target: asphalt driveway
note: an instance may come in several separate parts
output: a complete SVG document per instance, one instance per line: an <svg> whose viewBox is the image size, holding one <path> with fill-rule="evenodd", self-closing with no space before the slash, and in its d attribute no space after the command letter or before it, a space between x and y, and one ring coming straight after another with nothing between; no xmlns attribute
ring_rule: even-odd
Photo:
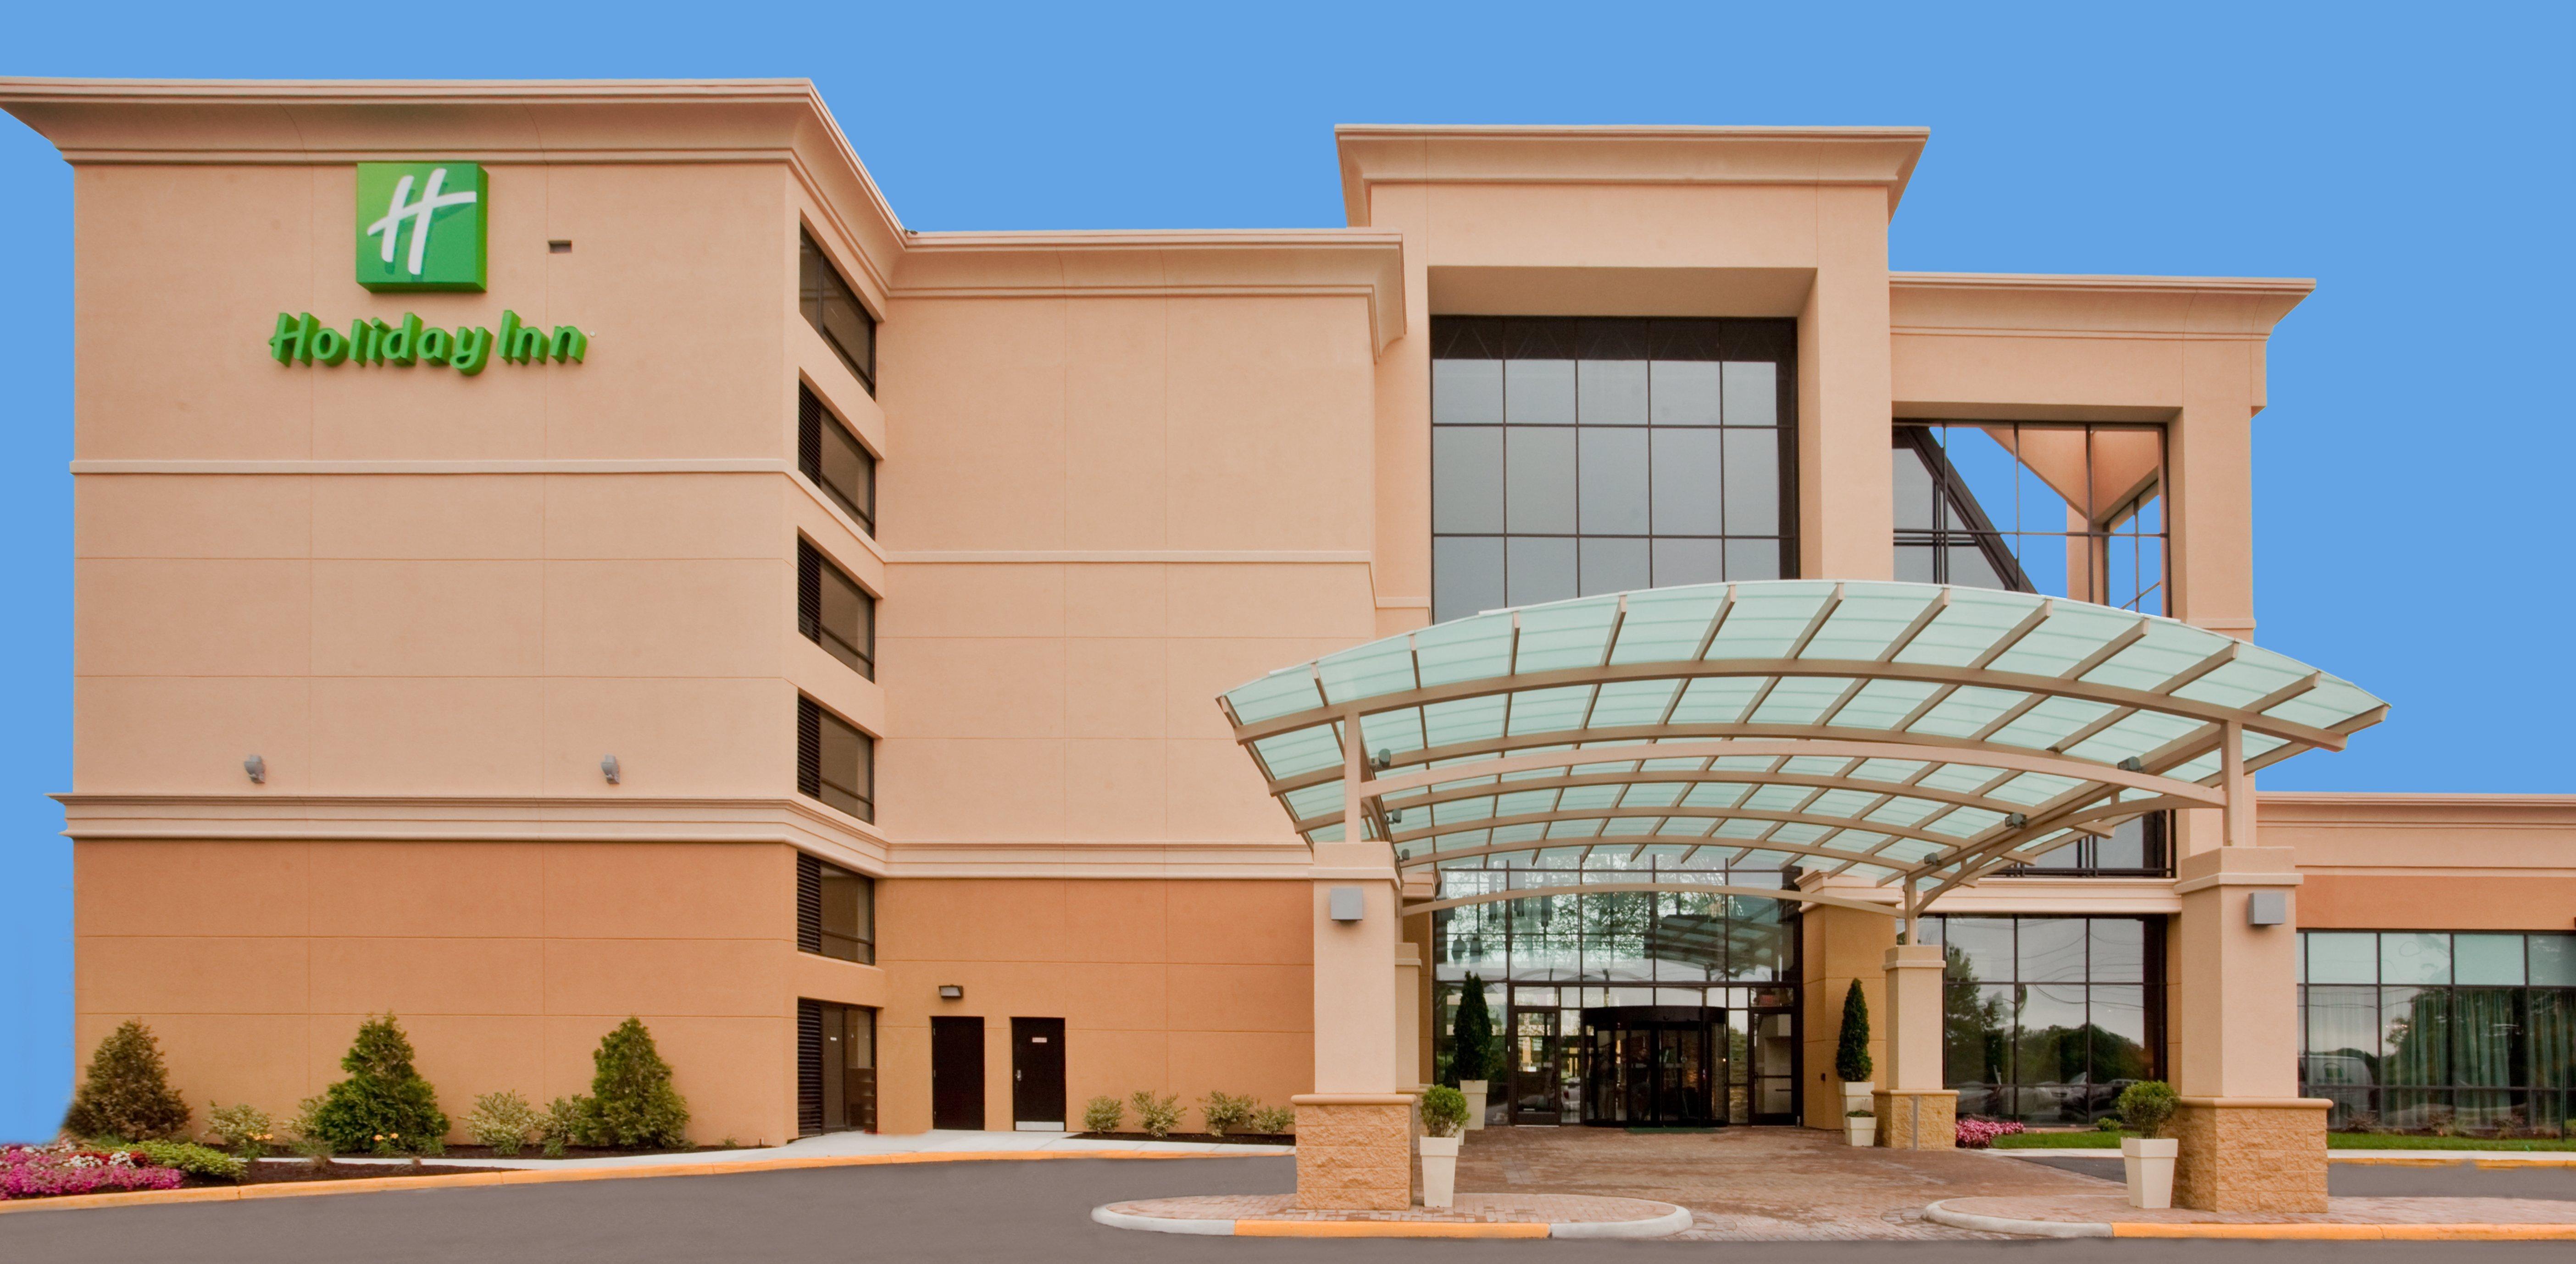
<svg viewBox="0 0 2576 1264"><path fill-rule="evenodd" d="M1093 1261L1139 1264L1165 1260L1376 1261L1746 1259L1743 1243L1320 1241L1184 1238L1102 1228L1087 1220L1089 1208L1108 1201L1179 1194L1283 1191L1294 1182L1290 1159L1156 1161L1068 1160L865 1167L82 1210L0 1214L0 1260L173 1259L199 1264L439 1264L500 1259L569 1264L729 1264L736 1261ZM2167 1259L2305 1264L2365 1258L2421 1261L2424 1250L2413 1244L1919 1241L1771 1243L1758 1248L1763 1264L1848 1261L1924 1264ZM2564 1260L2563 1242L2445 1246L2447 1258Z"/></svg>

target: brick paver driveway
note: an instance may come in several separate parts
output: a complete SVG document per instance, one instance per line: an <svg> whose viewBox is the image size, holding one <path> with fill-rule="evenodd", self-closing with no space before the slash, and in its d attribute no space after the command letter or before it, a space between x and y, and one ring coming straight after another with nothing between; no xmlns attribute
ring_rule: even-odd
<svg viewBox="0 0 2576 1264"><path fill-rule="evenodd" d="M1940 1199L1978 1195L2092 1193L2117 1189L2110 1182L1983 1152L1903 1151L1849 1147L1839 1133L1792 1128L1737 1128L1708 1133L1630 1133L1617 1128L1491 1128L1470 1134L1459 1161L1458 1187L1465 1191L1597 1194L1668 1201L1694 1210L1696 1226L1681 1237L1729 1240L1941 1238L1960 1239L1983 1236L1916 1220L1918 1209Z"/></svg>

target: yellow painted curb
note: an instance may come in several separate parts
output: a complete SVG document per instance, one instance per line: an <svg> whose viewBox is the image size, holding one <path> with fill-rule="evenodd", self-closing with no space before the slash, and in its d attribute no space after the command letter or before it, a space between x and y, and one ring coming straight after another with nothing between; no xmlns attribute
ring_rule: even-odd
<svg viewBox="0 0 2576 1264"><path fill-rule="evenodd" d="M812 1156L717 1163L644 1164L614 1167L530 1169L236 1186L221 1186L0 1200L0 1213L195 1202L213 1202L475 1187L682 1176L713 1176L804 1169L936 1163L1071 1159L1161 1160L1203 1158L1266 1158L1292 1155L1294 1151L1281 1146L1279 1155L1238 1152L1176 1152L1153 1150L924 1152L870 1155Z"/></svg>
<svg viewBox="0 0 2576 1264"><path fill-rule="evenodd" d="M1316 1221L1274 1220L1235 1220L1234 1237L1298 1237L1331 1238L1395 1237L1408 1238L1547 1238L1551 1226L1543 1222L1498 1223L1478 1222Z"/></svg>
<svg viewBox="0 0 2576 1264"><path fill-rule="evenodd" d="M2115 1238L2194 1239L2461 1241L2576 1240L2576 1224L2343 1224L2321 1223L2185 1223L2115 1222L2110 1227Z"/></svg>

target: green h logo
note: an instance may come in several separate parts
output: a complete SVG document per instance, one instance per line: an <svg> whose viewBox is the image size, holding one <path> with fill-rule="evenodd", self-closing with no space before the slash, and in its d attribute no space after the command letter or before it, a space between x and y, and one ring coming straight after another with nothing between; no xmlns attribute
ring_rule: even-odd
<svg viewBox="0 0 2576 1264"><path fill-rule="evenodd" d="M483 169L476 163L357 163L357 213L356 280L370 291L439 290L484 290L486 278L486 231L488 196Z"/></svg>

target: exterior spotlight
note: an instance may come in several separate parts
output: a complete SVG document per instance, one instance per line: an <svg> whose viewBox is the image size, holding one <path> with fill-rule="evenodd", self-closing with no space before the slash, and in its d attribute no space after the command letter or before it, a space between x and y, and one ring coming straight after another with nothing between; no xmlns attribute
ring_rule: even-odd
<svg viewBox="0 0 2576 1264"><path fill-rule="evenodd" d="M606 782L612 785L621 784L621 770L619 762L615 754L604 755L600 763L600 768Z"/></svg>
<svg viewBox="0 0 2576 1264"><path fill-rule="evenodd" d="M255 784L265 784L267 771L264 759L261 755L251 754L243 762L243 767L250 781Z"/></svg>
<svg viewBox="0 0 2576 1264"><path fill-rule="evenodd" d="M2007 815L2006 822L2010 828L2017 829L2025 827L2028 823L2028 817L2022 813L2012 813Z"/></svg>
<svg viewBox="0 0 2576 1264"><path fill-rule="evenodd" d="M1373 770L1382 772L1390 768L1392 763L1391 749L1382 748L1376 752L1372 762Z"/></svg>
<svg viewBox="0 0 2576 1264"><path fill-rule="evenodd" d="M964 992L961 985L939 985L938 990L938 997L943 1000L961 1000Z"/></svg>
<svg viewBox="0 0 2576 1264"><path fill-rule="evenodd" d="M2120 760L2116 766L2121 770L2134 773L2143 771L2143 762L2141 758L2133 755Z"/></svg>
<svg viewBox="0 0 2576 1264"><path fill-rule="evenodd" d="M1397 824L1403 821L1403 810L1399 808L1389 808L1387 814L1389 824Z"/></svg>

